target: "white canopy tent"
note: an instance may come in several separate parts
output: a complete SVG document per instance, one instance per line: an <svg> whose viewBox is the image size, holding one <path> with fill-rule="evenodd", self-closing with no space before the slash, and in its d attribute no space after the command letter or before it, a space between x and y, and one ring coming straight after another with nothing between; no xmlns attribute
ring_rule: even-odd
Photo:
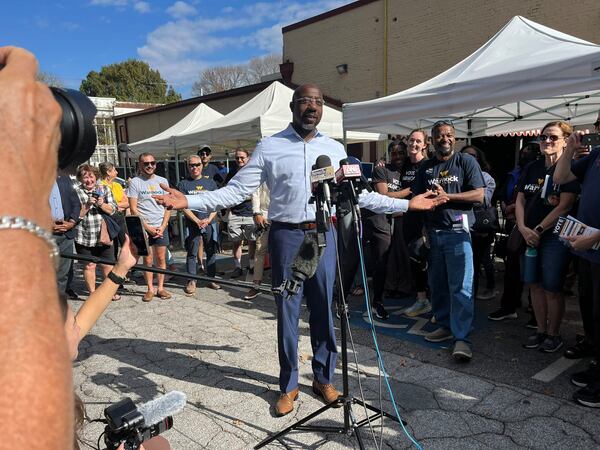
<svg viewBox="0 0 600 450"><path fill-rule="evenodd" d="M343 104L344 129L384 133L405 134L415 128L428 128L439 119L451 119L456 128L457 137L473 137L536 129L553 120L566 120L575 125L593 122L600 107L600 46L557 31L517 15L485 44L471 55L443 73L410 89L381 98L362 102Z"/></svg>
<svg viewBox="0 0 600 450"><path fill-rule="evenodd" d="M202 128L207 125L222 117L222 114L203 103L201 103L188 114L178 122L169 128L154 136L134 143L128 144L134 154L138 155L144 152L150 152L158 158L166 158L175 156L175 150L179 148L183 148L177 140L177 136L185 133L189 133ZM202 144L197 142L195 145Z"/></svg>
<svg viewBox="0 0 600 450"><path fill-rule="evenodd" d="M228 145L232 147L248 145L254 145L260 138L272 135L286 128L293 118L289 105L292 99L293 90L276 81L247 102L228 114L198 130L177 136L177 144L183 148L199 143ZM325 134L334 139L343 139L342 113L326 105L323 108L323 114L318 129ZM363 142L380 140L381 136L375 133L349 132L346 139L351 142Z"/></svg>

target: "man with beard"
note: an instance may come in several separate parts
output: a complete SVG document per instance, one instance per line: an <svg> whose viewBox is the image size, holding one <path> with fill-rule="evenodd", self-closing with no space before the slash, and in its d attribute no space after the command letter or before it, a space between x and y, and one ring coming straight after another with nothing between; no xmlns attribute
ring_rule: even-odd
<svg viewBox="0 0 600 450"><path fill-rule="evenodd" d="M365 242L369 242L371 253L371 259L373 267L373 295L371 301L372 312L379 319L385 320L390 316L383 305L383 297L388 269L388 258L391 247L393 236L402 237L400 217L394 218L392 214L375 214L365 209L363 213L364 235ZM375 190L381 194L393 198L402 198L400 179L405 153L399 146L395 146L390 153L390 163L382 167L378 166L373 170L372 181ZM389 272L398 273L394 267Z"/></svg>
<svg viewBox="0 0 600 450"><path fill-rule="evenodd" d="M342 145L319 132L317 128L322 116L324 102L322 92L316 85L306 84L295 89L290 106L293 117L292 123L284 130L259 142L249 163L231 179L224 188L199 196L186 196L165 186L171 195L156 196L156 200L170 208L192 208L209 211L238 204L252 194L265 181L270 191L269 215L271 222L269 242L272 271L272 285L277 288L284 280L292 278L291 265L306 234L316 229L314 205L309 203L311 195L310 169L320 155L328 155L336 169L340 160L347 157ZM297 294L288 299L276 294L278 343L280 370L279 380L281 393L275 407L278 416L290 413L298 393L298 324L302 296L306 296L308 308L312 350L313 392L329 403L337 401L339 394L331 383L336 365L337 351L331 305L336 271L335 236L333 228L325 235L327 244L319 261L315 275L305 281ZM360 206L379 213L403 212L409 209L430 209L445 201L429 192L410 201L391 198L374 193L361 193L359 201Z"/></svg>
<svg viewBox="0 0 600 450"><path fill-rule="evenodd" d="M473 357L468 337L471 330L474 310L473 297L473 257L470 236L470 228L474 224L473 203L483 203L485 185L481 171L477 162L472 156L454 151L455 139L455 129L451 122L439 121L433 125L431 134L435 153L434 157L424 162L418 169L414 192L418 194L434 187L438 195L446 197L449 201L435 210L425 213L425 224L430 244L428 275L432 306L439 328L425 336L426 341L441 342L447 340L454 340L453 357L460 361L468 361Z"/></svg>

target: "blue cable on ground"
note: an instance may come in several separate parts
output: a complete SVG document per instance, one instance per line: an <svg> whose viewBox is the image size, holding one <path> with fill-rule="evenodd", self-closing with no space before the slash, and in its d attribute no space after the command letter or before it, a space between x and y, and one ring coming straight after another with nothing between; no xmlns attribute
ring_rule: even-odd
<svg viewBox="0 0 600 450"><path fill-rule="evenodd" d="M410 433L406 428L402 420L399 412L397 408L396 401L391 388L387 372L385 368L383 358L379 348L374 324L370 306L368 286L363 254L362 246L358 244L360 266L364 289L364 297L366 304L367 311L370 323L370 327L372 335L378 362L384 377L392 405L399 423L401 426L404 433L411 441L417 449L422 450L421 446Z"/></svg>

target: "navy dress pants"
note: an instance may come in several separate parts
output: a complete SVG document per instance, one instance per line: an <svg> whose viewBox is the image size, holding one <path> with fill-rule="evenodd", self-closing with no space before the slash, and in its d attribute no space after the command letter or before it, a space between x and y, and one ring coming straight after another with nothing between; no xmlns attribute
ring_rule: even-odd
<svg viewBox="0 0 600 450"><path fill-rule="evenodd" d="M327 244L314 276L306 280L296 296L286 299L279 295L275 295L277 310L278 351L280 367L280 389L284 394L291 391L298 386L298 324L302 297L306 296L309 318L311 344L313 353L312 366L314 377L319 383L330 384L336 367L337 351L335 333L331 306L336 272L335 247L335 233L331 230L326 234ZM279 286L286 279L290 279L292 275L291 266L306 233L315 232L294 229L283 223L273 222L269 236L269 246L273 287Z"/></svg>

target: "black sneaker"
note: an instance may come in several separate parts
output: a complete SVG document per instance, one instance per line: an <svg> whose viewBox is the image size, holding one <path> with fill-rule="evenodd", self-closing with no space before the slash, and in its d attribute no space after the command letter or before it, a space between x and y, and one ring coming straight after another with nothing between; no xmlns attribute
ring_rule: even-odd
<svg viewBox="0 0 600 450"><path fill-rule="evenodd" d="M79 300L79 296L73 289L69 288L68 287L65 291L65 293L69 299L75 300Z"/></svg>
<svg viewBox="0 0 600 450"><path fill-rule="evenodd" d="M560 335L552 336L548 335L539 347L539 350L546 353L553 353L562 348L564 343Z"/></svg>
<svg viewBox="0 0 600 450"><path fill-rule="evenodd" d="M524 325L526 327L524 328L530 329L537 330L538 326L537 327L537 322L535 318L536 317L532 315L528 322Z"/></svg>
<svg viewBox="0 0 600 450"><path fill-rule="evenodd" d="M376 317L383 320L387 320L389 317L389 315L382 303L377 303L372 306L372 312L375 316Z"/></svg>
<svg viewBox="0 0 600 450"><path fill-rule="evenodd" d="M489 320L496 321L500 321L508 319L517 319L517 313L514 311L509 311L502 308L498 309L498 310L491 313L487 316Z"/></svg>
<svg viewBox="0 0 600 450"><path fill-rule="evenodd" d="M241 268L237 267L239 268L235 268L233 272L231 273L230 278L238 278L244 275L244 271Z"/></svg>
<svg viewBox="0 0 600 450"><path fill-rule="evenodd" d="M590 366L587 370L580 372L575 373L571 376L570 380L573 385L580 387L585 387L589 385L600 381L600 368L596 365Z"/></svg>
<svg viewBox="0 0 600 450"><path fill-rule="evenodd" d="M600 408L600 383L596 382L591 384L584 388L580 389L573 394L573 398L576 402L587 407Z"/></svg>
<svg viewBox="0 0 600 450"><path fill-rule="evenodd" d="M542 343L546 340L547 335L544 333L536 333L528 337L527 341L523 344L523 347L527 349L534 349L539 348Z"/></svg>

